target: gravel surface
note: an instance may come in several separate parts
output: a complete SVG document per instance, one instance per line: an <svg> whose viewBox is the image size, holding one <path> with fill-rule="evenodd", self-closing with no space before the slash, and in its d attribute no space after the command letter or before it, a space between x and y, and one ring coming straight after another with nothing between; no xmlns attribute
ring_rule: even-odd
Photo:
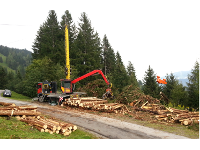
<svg viewBox="0 0 200 150"><path fill-rule="evenodd" d="M114 119L100 116L82 112L73 112L73 111L62 108L58 108L58 106L53 106L46 104L42 104L34 102L26 102L22 101L12 100L8 98L0 97L0 102L14 103L19 106L20 105L28 105L37 106L39 111L43 113L64 121L75 124L76 125L94 134L100 138L117 139L189 139L189 138L158 130L147 127ZM0 93L4 91L0 90Z"/></svg>

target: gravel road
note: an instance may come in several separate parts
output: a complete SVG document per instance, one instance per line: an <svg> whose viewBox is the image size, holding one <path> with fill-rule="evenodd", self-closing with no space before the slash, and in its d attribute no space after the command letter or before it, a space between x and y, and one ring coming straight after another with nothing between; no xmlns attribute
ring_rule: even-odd
<svg viewBox="0 0 200 150"><path fill-rule="evenodd" d="M65 111L67 110L58 109L54 106L47 105L35 103L33 102L26 102L14 100L0 96L0 102L14 103L19 106L20 105L28 105L37 106L39 111L43 113L70 123L72 123L92 133L101 138L114 139L188 139L187 137L181 136L166 132L139 125L118 120L114 119L91 114L87 113L79 112L73 112L69 110ZM4 91L0 90L0 93Z"/></svg>

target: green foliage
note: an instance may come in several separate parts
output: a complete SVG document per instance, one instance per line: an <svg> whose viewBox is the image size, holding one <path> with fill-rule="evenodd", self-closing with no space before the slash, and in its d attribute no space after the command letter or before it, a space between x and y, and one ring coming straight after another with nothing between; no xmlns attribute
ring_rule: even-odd
<svg viewBox="0 0 200 150"><path fill-rule="evenodd" d="M99 37L97 33L94 33L94 30L91 25L91 21L88 18L86 14L86 13L83 12L81 15L79 26L78 31L79 29L79 32L76 41L77 55L76 64L77 62L76 67L79 72L78 76L81 76L96 69L102 68L101 67L101 60L102 60L100 56L101 52L101 46ZM84 85L88 82L98 78L99 77L90 77L92 78L87 78L79 82L83 85Z"/></svg>
<svg viewBox="0 0 200 150"><path fill-rule="evenodd" d="M172 73L169 75L167 73L166 80L167 84L163 85L162 88L163 93L167 96L167 98L171 99L172 98L171 95L173 88L174 90L175 83L176 85L178 81Z"/></svg>
<svg viewBox="0 0 200 150"><path fill-rule="evenodd" d="M160 98L160 97L159 93L161 89L156 81L156 75L154 73L153 69L149 66L148 70L144 72L146 73L144 78L143 83L144 84L143 87L143 92L147 95L149 95L155 98Z"/></svg>
<svg viewBox="0 0 200 150"><path fill-rule="evenodd" d="M193 69L192 70L190 75L188 75L188 77L189 83L187 83L188 87L187 89L188 91L188 106L197 109L195 108L199 108L199 63L196 61Z"/></svg>
<svg viewBox="0 0 200 150"><path fill-rule="evenodd" d="M102 49L103 47L102 55L103 60L102 58L103 67L102 70L103 70L105 75L114 73L116 60L114 51L111 46L106 35L105 34L102 42Z"/></svg>
<svg viewBox="0 0 200 150"><path fill-rule="evenodd" d="M175 107L177 107L177 106L186 104L187 97L187 93L184 86L180 83L177 81L176 81L174 85L172 90L171 91L171 95L170 99L171 97L170 101L175 104Z"/></svg>
<svg viewBox="0 0 200 150"><path fill-rule="evenodd" d="M127 67L127 71L129 79L129 84L134 84L132 85L138 86L138 82L137 82L135 69L132 63L129 61L129 63Z"/></svg>
<svg viewBox="0 0 200 150"><path fill-rule="evenodd" d="M116 54L116 65L113 76L113 82L115 86L119 91L120 92L122 92L122 89L126 86L128 85L128 76L124 65L123 64L121 57L118 51Z"/></svg>
<svg viewBox="0 0 200 150"><path fill-rule="evenodd" d="M3 63L3 60L1 56L0 59L0 63Z"/></svg>
<svg viewBox="0 0 200 150"><path fill-rule="evenodd" d="M56 14L54 10L52 10L50 11L46 21L41 25L33 45L33 49L34 53L32 55L34 60L35 59L41 59L46 56L47 57L51 59L54 63L55 64L59 63L63 65L65 61L65 52L63 48L64 40L63 38L62 40L62 34L57 18Z"/></svg>
<svg viewBox="0 0 200 150"><path fill-rule="evenodd" d="M30 97L35 97L36 95L36 86L37 82L42 82L46 80L49 81L55 81L58 83L59 83L61 78L65 78L64 71L64 67L58 64L55 65L52 61L52 60L47 57L44 57L41 61L40 59L36 60L33 60L32 64L26 68L26 74L25 78L23 82L24 87L23 94L24 94Z"/></svg>
<svg viewBox="0 0 200 150"><path fill-rule="evenodd" d="M1 80L0 85L0 89L5 89L6 88L7 80L7 74L4 68L0 66L0 78Z"/></svg>
<svg viewBox="0 0 200 150"><path fill-rule="evenodd" d="M0 66L5 67L9 73L9 71L12 71L16 73L18 69L22 75L23 77L25 73L25 68L30 64L32 59L31 54L31 52L26 50L26 49L24 50L11 48L3 46L0 45L0 55L2 59L2 61L0 61Z"/></svg>

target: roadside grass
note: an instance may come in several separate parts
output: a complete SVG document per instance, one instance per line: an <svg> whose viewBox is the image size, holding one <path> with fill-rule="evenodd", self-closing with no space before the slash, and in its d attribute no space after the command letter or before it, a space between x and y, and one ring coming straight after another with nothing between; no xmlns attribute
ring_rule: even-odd
<svg viewBox="0 0 200 150"><path fill-rule="evenodd" d="M11 91L12 93L11 97L4 97L6 98L15 100L26 101L30 101L33 100L29 97L25 96L21 94L19 94L13 91ZM3 97L3 93L1 93L2 98Z"/></svg>
<svg viewBox="0 0 200 150"><path fill-rule="evenodd" d="M35 128L25 123L20 121L13 117L2 117L1 115L0 120L0 125L1 123L0 130L0 139L99 139L93 135L82 130L78 129L70 134L69 136L62 136L64 135L53 133L55 134L44 133L46 132L40 132Z"/></svg>

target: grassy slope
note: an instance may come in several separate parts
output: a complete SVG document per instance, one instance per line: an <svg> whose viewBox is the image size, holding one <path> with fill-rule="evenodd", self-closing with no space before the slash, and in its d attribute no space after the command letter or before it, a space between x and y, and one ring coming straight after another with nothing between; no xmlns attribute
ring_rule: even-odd
<svg viewBox="0 0 200 150"><path fill-rule="evenodd" d="M15 74L15 70L14 70L9 67L8 66L5 62L6 62L6 56L5 56L0 53L1 58L2 56L3 62L4 63L0 63L0 66L4 67L5 69L6 67L8 72L13 71Z"/></svg>
<svg viewBox="0 0 200 150"><path fill-rule="evenodd" d="M19 94L13 91L10 92L12 92L12 96L10 97L5 97L7 98L15 100L26 101L31 101L31 98L28 97L21 94ZM3 97L3 93L1 93L2 98Z"/></svg>
<svg viewBox="0 0 200 150"><path fill-rule="evenodd" d="M68 136L62 136L64 135L53 133L55 134L44 133L46 132L40 132L35 128L34 128L23 122L17 120L16 118L12 117L0 117L0 125L1 123L0 130L0 139L96 139L96 137L91 134L88 133L79 129L78 129L74 132L73 132Z"/></svg>

